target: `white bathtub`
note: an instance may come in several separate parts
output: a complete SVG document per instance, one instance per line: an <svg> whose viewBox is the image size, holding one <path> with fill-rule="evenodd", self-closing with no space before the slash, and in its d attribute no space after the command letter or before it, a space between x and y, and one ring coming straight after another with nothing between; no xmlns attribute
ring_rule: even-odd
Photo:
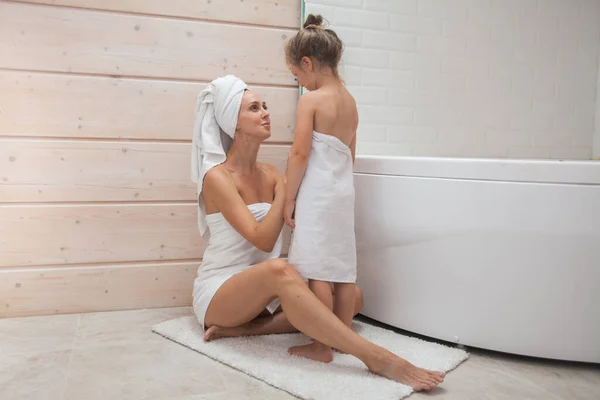
<svg viewBox="0 0 600 400"><path fill-rule="evenodd" d="M382 157L358 157L355 167L356 201L356 226L358 257L358 282L364 291L365 299L364 315L387 324L434 338L497 351L548 358L600 363L600 162L503 160Z"/></svg>

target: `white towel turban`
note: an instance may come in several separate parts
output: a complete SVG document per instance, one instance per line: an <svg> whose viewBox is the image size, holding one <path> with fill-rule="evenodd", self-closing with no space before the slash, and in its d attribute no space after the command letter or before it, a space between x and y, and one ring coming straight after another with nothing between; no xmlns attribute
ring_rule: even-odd
<svg viewBox="0 0 600 400"><path fill-rule="evenodd" d="M204 177L211 168L222 163L226 160L226 154L230 147L234 136L244 91L249 88L242 80L232 75L227 75L211 82L206 89L199 94L196 104L196 115L193 133L191 165L191 180L197 184L197 194L199 203L198 216L198 225L201 235L206 238L208 236L204 201L201 195Z"/></svg>

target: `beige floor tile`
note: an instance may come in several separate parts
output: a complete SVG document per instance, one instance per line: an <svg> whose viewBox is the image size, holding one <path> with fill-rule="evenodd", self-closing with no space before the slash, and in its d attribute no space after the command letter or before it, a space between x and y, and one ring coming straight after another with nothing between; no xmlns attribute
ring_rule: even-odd
<svg viewBox="0 0 600 400"><path fill-rule="evenodd" d="M36 353L27 352L18 354L2 354L0 365L0 399L5 400L60 400L65 386L71 350L61 350Z"/></svg>
<svg viewBox="0 0 600 400"><path fill-rule="evenodd" d="M119 345L95 345L76 348L73 353L64 400L74 400L117 399L121 400L138 399L176 399L188 396L223 392L225 390L219 370L222 366L205 357L167 340L157 341L140 341L135 336L130 342Z"/></svg>
<svg viewBox="0 0 600 400"><path fill-rule="evenodd" d="M68 315L18 318L0 319L0 355L16 354L25 352L30 353L35 353L51 351L68 350L72 348L74 338L80 316L79 314Z"/></svg>
<svg viewBox="0 0 600 400"><path fill-rule="evenodd" d="M150 309L83 314L79 326L75 341L75 348L92 346L119 345L124 345L132 343L149 341L162 342L164 339L151 331L152 326L158 323L182 316L191 314L191 308L169 308L167 309Z"/></svg>
<svg viewBox="0 0 600 400"><path fill-rule="evenodd" d="M486 356L498 365L498 368L521 377L543 388L557 398L562 399L593 400L600 400L600 365L566 362L538 359L501 354L490 354Z"/></svg>
<svg viewBox="0 0 600 400"><path fill-rule="evenodd" d="M248 375L233 369L228 368L221 371L223 379L224 385L229 395L229 399L259 399L270 400L274 399L289 400L297 399L288 393L275 388L262 381L249 376Z"/></svg>
<svg viewBox="0 0 600 400"><path fill-rule="evenodd" d="M152 333L151 328L154 324L192 313L189 308L125 311L82 315L81 321L77 315L0 320L0 400L59 400L64 389L64 400L128 399L219 400L291 400L296 398L265 383ZM414 393L409 399L435 398L441 400L513 400L519 399L538 400L595 400L600 399L600 366L550 361L506 355L478 350L470 350L471 358L449 373L442 386L428 393ZM74 334L79 321L79 331ZM73 353L69 352L74 342Z"/></svg>
<svg viewBox="0 0 600 400"><path fill-rule="evenodd" d="M535 400L551 400L556 398L548 391L524 377L498 365L495 361L486 356L471 353L470 358L464 362L456 369L448 373L443 384L428 393L417 393L412 396L415 400L433 397L442 400L510 400L522 399Z"/></svg>

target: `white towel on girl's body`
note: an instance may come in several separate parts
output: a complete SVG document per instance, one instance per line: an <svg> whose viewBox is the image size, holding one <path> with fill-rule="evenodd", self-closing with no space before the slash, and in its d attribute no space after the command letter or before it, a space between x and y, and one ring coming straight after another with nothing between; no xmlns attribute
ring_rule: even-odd
<svg viewBox="0 0 600 400"><path fill-rule="evenodd" d="M204 177L210 168L222 163L226 160L226 154L230 147L234 136L243 95L244 91L249 88L242 80L232 75L227 75L211 82L198 96L196 106L196 116L193 131L191 166L191 180L197 184L197 195L199 200L198 219L198 224L201 235L206 239L208 234L204 201L201 195Z"/></svg>
<svg viewBox="0 0 600 400"><path fill-rule="evenodd" d="M354 227L354 201L355 197L353 175L353 163L351 151L344 143L334 136L313 132L310 153L305 174L297 194L295 213L295 227L287 261L299 272L303 278L333 282L354 283L356 279L356 247Z"/></svg>

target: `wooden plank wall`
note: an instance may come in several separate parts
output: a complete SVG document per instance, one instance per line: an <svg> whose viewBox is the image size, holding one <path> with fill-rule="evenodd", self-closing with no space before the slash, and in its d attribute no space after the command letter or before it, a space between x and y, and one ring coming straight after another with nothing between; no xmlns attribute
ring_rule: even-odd
<svg viewBox="0 0 600 400"><path fill-rule="evenodd" d="M300 0L227 0L211 1L181 0L54 0L0 1L0 317L190 305L192 284L204 247L196 227L195 187L190 180L190 146L196 96L210 80L230 72L240 77L262 94L271 105L273 136L261 151L261 159L283 169L292 137L298 89L284 62L283 44L299 25Z"/></svg>

